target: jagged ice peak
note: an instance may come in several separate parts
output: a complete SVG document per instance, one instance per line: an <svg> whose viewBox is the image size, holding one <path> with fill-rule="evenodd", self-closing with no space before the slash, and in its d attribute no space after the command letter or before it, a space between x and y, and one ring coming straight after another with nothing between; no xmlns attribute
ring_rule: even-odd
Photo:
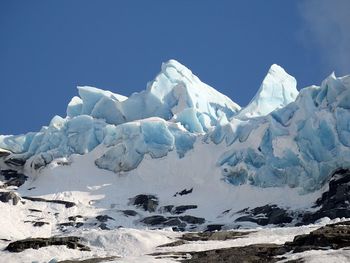
<svg viewBox="0 0 350 263"><path fill-rule="evenodd" d="M245 108L241 108L226 96L204 83L187 68L173 59L162 64L161 71L147 86L145 90L128 97L91 87L78 87L79 97L74 97L68 105L66 118L55 116L48 126L43 126L39 132L16 136L0 136L0 147L6 150L5 160L11 165L24 162L31 173L35 174L52 162L60 158L69 158L76 153L82 155L93 152L94 163L97 167L119 173L136 169L147 154L153 159L166 158L170 152L175 152L179 159L186 158L188 152L193 151L200 145L217 145L214 163L212 170L221 169L223 179L232 184L242 184L249 183L260 187L281 186L300 187L307 191L318 189L333 170L342 166L350 167L350 143L349 139L350 105L350 77L337 78L333 74L323 82L320 87L314 86L302 89L299 94L296 88L296 80L277 65L272 65L255 96ZM195 169L201 165L200 161L193 164Z"/></svg>
<svg viewBox="0 0 350 263"><path fill-rule="evenodd" d="M295 100L299 93L296 87L297 83L295 78L291 76L281 67L275 64L273 64L270 68L260 87L258 91L254 97L247 106L240 111L237 117L240 118L247 118L267 115L271 112L279 108L281 108L287 105Z"/></svg>

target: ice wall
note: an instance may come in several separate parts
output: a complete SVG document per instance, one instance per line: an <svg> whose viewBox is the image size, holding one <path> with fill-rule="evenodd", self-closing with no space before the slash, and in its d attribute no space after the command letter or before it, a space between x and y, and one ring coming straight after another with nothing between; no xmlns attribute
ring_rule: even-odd
<svg viewBox="0 0 350 263"><path fill-rule="evenodd" d="M188 69L173 59L162 65L161 71L153 81L149 83L146 90L128 97L91 87L78 87L79 96L73 98L67 108L66 118L55 116L48 126L44 126L39 132L16 136L0 136L0 148L11 151L11 155L3 157L8 160L13 159L26 160L28 166L35 170L40 169L57 158L68 157L73 154L86 154L99 147L95 163L98 167L118 173L136 169L147 153L153 158L166 157L170 151L175 151L179 158L186 158L186 153L194 147L196 142L220 144L217 149L223 152L217 164L222 170L223 178L229 183L237 185L247 183L263 187L279 186L300 187L306 192L320 188L326 181L332 171L341 167L348 168L350 164L350 75L338 79L333 73L319 87L313 86L303 89L298 93L295 79L289 75L279 66L273 64L256 95L246 108L242 109L228 98L202 82Z"/></svg>
<svg viewBox="0 0 350 263"><path fill-rule="evenodd" d="M306 191L312 191L321 187L325 182L332 171L341 167L349 168L350 164L350 136L350 76L337 78L332 74L322 83L321 87L313 86L302 90L295 101L280 109L274 111L266 116L238 122L234 120L222 127L217 127L211 135L216 144L224 141L230 150L226 151L218 161L218 165L222 167L223 174L228 182L235 184L249 183L263 187L287 185L291 187L301 187Z"/></svg>

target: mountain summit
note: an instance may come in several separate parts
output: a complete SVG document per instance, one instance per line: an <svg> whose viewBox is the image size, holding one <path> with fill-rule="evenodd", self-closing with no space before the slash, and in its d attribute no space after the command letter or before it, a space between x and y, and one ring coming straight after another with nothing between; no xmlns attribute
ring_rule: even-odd
<svg viewBox="0 0 350 263"><path fill-rule="evenodd" d="M239 112L238 116L242 118L247 118L267 115L274 110L281 108L285 106L294 101L298 95L298 91L296 87L297 82L295 78L291 76L281 67L275 64L273 64L270 68L267 75L264 79L257 93L248 105Z"/></svg>

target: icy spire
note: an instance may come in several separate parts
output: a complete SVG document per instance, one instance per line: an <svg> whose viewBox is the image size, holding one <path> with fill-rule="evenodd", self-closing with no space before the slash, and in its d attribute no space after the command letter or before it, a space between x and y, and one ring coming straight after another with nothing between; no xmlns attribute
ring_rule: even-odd
<svg viewBox="0 0 350 263"><path fill-rule="evenodd" d="M296 87L296 79L290 75L281 67L275 64L273 64L270 68L259 89L257 93L247 106L240 111L236 117L244 119L248 118L253 117L263 116L268 114L277 108L281 108L294 101L298 95L298 91Z"/></svg>

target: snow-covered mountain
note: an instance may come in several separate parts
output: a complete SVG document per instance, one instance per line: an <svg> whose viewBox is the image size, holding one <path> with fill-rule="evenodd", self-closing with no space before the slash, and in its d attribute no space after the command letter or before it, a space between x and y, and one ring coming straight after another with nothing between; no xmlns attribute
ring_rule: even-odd
<svg viewBox="0 0 350 263"><path fill-rule="evenodd" d="M0 222L5 228L0 229L0 239L16 240L32 236L49 237L56 234L71 233L88 236L92 246L96 245L96 237L92 233L96 228L116 231L120 226L139 229L152 228L171 228L175 231L228 229L261 225L292 225L313 223L323 217L350 217L346 193L340 199L336 194L338 187L346 187L350 156L350 76L338 78L333 74L324 80L321 85L303 88L298 93L296 80L277 65L272 65L255 96L247 106L242 108L226 96L202 82L188 69L174 59L162 64L161 70L154 80L148 83L146 90L128 97L92 87L78 87L78 95L70 100L65 117L56 116L38 132L31 132L24 135L0 135L0 164L3 190L0 198L19 204L15 206L0 202L1 209L6 209L6 215L0 218ZM173 236L158 234L158 244L167 243ZM323 196L324 192L339 201L333 203ZM17 230L8 232L8 228ZM319 209L312 208L316 204Z"/></svg>
<svg viewBox="0 0 350 263"><path fill-rule="evenodd" d="M336 78L333 73L319 87L315 86L302 89L299 95L296 86L296 80L277 65L272 65L259 90L251 102L242 109L228 98L202 82L188 69L176 61L170 60L162 65L161 71L155 79L149 83L146 90L127 97L90 87L78 87L79 97L74 97L68 105L66 118L55 116L48 126L44 126L39 132L16 136L0 136L0 147L13 153L8 159L26 161L26 167L33 174L38 174L39 170L58 158L68 158L73 154L86 154L93 151L98 152L94 161L97 167L118 173L136 169L147 154L155 159L164 158L172 151L177 152L179 159L186 158L186 154L199 144L216 144L215 151L222 151L211 170L219 166L226 181L235 185L248 184L264 187L279 186L302 187L307 193L321 188L332 171L340 167L347 168L349 164L349 138L350 76ZM199 155L198 162L193 163L193 170L201 165L202 160Z"/></svg>

